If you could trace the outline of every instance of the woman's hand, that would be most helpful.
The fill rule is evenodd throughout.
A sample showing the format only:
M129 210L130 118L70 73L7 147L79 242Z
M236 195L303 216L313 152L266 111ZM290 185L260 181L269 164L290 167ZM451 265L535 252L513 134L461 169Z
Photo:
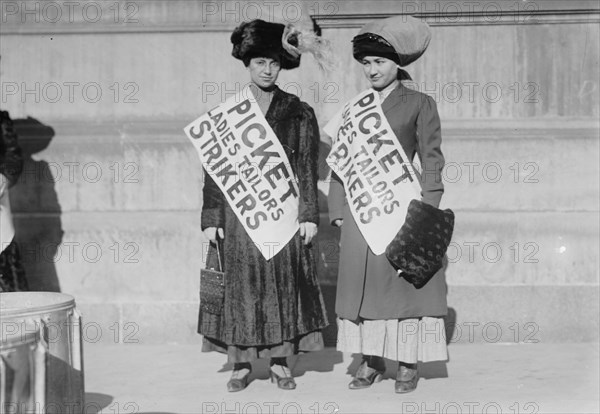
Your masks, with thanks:
M316 235L317 233L317 226L315 223L309 222L302 222L304 223L300 223L300 236L304 238L304 245L308 245Z
M333 223L335 227L341 228L343 224L343 219L335 219Z
M211 242L216 243L217 239L217 234L220 239L224 239L224 233L223 228L211 227L209 227L204 230L204 234L206 238L210 240Z

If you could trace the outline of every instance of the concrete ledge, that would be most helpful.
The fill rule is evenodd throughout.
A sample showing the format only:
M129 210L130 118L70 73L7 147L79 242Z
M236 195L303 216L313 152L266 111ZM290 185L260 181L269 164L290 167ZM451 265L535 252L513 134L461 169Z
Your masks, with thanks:
M447 269L447 280L450 285L510 285L514 284L547 285L599 284L598 270L600 266L597 252L600 248L598 237L600 229L598 222L598 213L586 212L519 212L507 213L495 211L481 212L455 210L456 220L453 239L447 253L450 262Z
M200 269L205 260L206 243L200 230L200 211L178 212L135 212L112 213L106 212L66 213L62 215L17 215L15 222L24 264L33 289L40 290L62 290L95 301L109 300L118 301L137 296L146 300L193 300ZM448 250L447 282L451 285L565 285L598 284L598 226L597 212L547 212L492 212L488 213L454 210L457 218L453 240ZM328 225L328 215L324 212L315 248L320 281L329 284L336 284L339 255L339 230Z
M598 333L599 317L599 286L478 286L450 286L448 294L449 313L446 319L446 341L452 343L531 343L596 342L600 339ZM83 324L88 330L84 335L89 342L128 344L199 344L201 337L196 333L198 301L163 301L128 303L109 302L95 303L76 297L77 306L83 315ZM335 346L336 338L335 315L335 286L322 285L331 325L324 332L327 346ZM444 335L439 332L426 333L444 341Z
M18 128L25 156L25 166L19 184L11 190L13 211L28 213L84 211L139 211L156 210L169 211L199 209L201 205L202 168L194 149L184 136L181 128L187 122L161 122L90 126L86 124L64 123L52 128L37 124L21 124ZM446 189L442 205L461 210L500 211L599 211L599 189L593 185L600 173L597 160L600 155L597 121L568 119L561 122L498 120L489 121L467 120L450 122L444 126L443 150L447 161L442 176ZM324 135L320 159L322 181L326 179L329 171L324 160L330 148ZM323 202L328 191L328 181L323 181L320 186ZM49 144L54 132L58 136ZM320 208L327 209L325 201Z
M118 302L139 299L143 301L179 300L190 301L197 297L199 272L204 262L203 246L208 247L200 229L200 212L158 213L141 213L72 213L56 216L17 217L15 221L25 269L32 289L63 291L93 302Z
M448 306L453 309L449 312L450 329L454 320L455 331L451 337L452 342L512 342L543 343L589 341L598 341L599 310L599 287L595 285L583 286L450 286L448 294Z

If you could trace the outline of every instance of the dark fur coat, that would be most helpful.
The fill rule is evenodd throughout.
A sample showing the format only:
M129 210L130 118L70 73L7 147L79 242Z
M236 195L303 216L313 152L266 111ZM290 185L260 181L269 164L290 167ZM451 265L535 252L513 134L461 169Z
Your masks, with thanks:
M324 328L328 324L323 301L316 274L316 265L312 246L304 246L298 232L280 252L269 261L264 259L229 206L215 182L206 174L203 192L202 229L210 227L222 227L225 233L223 248L225 279L225 304L221 321L216 325L210 315L200 314L199 333L228 345L247 346L272 346L287 341L293 341L306 334ZM265 117L283 146L298 180L300 196L299 222L319 223L319 215L317 187L318 168L319 129L313 109L293 95L284 92L277 88Z
M0 174L6 177L9 187L15 185L23 169L23 158L17 135L14 130L13 123L7 111L0 111ZM0 254L0 292L23 291L28 290L28 285L23 268L17 243L13 240L8 246L0 246L1 253Z

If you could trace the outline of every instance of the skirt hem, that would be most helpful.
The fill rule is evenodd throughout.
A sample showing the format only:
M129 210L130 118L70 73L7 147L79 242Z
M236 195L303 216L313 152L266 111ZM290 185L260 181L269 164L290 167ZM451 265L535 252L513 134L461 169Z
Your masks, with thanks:
M232 344L228 345L216 339L205 336L203 337L202 352L217 352L227 354L229 363L244 362L250 362L264 358L277 358L290 356L304 352L312 352L322 350L324 346L321 330L317 330L306 334L300 335L289 341L284 341L278 344L247 346Z

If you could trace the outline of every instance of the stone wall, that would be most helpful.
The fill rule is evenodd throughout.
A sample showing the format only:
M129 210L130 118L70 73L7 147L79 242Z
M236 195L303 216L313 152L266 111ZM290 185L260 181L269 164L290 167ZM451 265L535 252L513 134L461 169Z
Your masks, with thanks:
M598 341L599 231L599 9L596 1L545 2L488 1L472 2L245 1L206 2L194 1L79 2L2 1L1 56L2 109L11 111L26 157L25 172L10 194L23 255L32 289L72 293L85 318L87 341L160 343L200 341L195 333L199 280L205 242L199 230L202 174L198 158L181 129L192 120L238 90L250 80L242 64L230 57L229 32L242 21L253 17L309 25L311 16L337 51L338 69L329 76L320 72L311 57L303 57L301 69L280 75L280 86L314 106L322 127L344 101L367 86L358 64L352 59L350 40L365 21L398 13L413 14L430 22L434 35L426 55L407 69L419 89L435 97L442 121L446 192L441 205L455 210L457 222L446 271L453 342ZM320 277L330 311L333 306L337 269L337 231L328 225L325 198L328 191L327 168L321 165L322 222L318 243ZM322 158L330 147L326 136L322 137Z

